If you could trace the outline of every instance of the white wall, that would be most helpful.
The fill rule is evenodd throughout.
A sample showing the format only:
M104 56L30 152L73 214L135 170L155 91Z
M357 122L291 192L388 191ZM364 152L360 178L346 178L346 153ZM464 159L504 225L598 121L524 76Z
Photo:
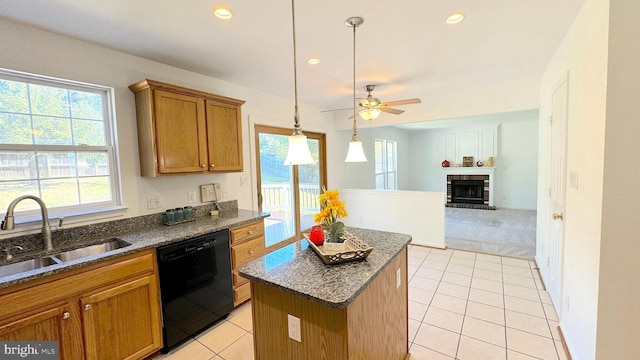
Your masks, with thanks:
M412 236L412 243L432 247L445 248L445 209L443 205L445 193L438 192L396 191L357 189L340 189L341 198L347 205L348 216L341 220L348 226L367 228L377 230L408 234Z
M0 55L0 67L21 71L113 87L115 91L118 142L120 151L120 167L122 178L123 204L129 207L124 217L128 217L157 212L165 208L187 205L187 191L198 191L198 184L217 182L222 183L228 194L228 199L237 199L240 208L256 209L255 168L251 162L249 148L254 142L249 136L249 116L270 118L270 125L292 128L293 122L293 99L283 98L124 53L6 20L0 18L0 43L4 44ZM144 178L139 175L139 166L134 96L127 86L144 78L148 78L235 98L246 100L242 108L244 173L206 175L196 175L156 178ZM328 158L335 157L332 133L332 123L315 108L300 104L302 130L327 132ZM159 194L162 209L146 210L146 197L150 194ZM240 176L247 176L250 181L246 186L240 186ZM12 236L7 232L2 236ZM335 172L330 170L329 177Z
M432 191L443 191L444 185L441 163L445 158L445 135L453 131L463 131L468 129L481 128L490 124L494 126L500 124L498 128L498 153L495 157L494 202L497 207L520 209L536 209L537 183L537 141L538 111L532 110L500 114L496 114L488 118L484 117L481 122L474 122L472 117L465 126L456 121L456 127L417 131L411 133L411 164L409 190Z
M550 211L549 197L545 196L549 188L550 128L548 120L551 110L551 97L554 90L568 73L569 85L567 135L567 156L566 171L578 173L578 189L566 186L563 287L563 304L554 304L561 314L560 324L573 359L596 359L596 328L600 311L608 312L612 310L598 308L600 259L603 183L605 116L606 103L609 0L586 0L575 21L547 67L541 82L541 101L539 131L539 151L537 253L536 258L544 278L548 283L548 270L546 266L549 255L548 243ZM623 359L605 355L601 359Z
M640 152L640 104L637 99L640 92L640 43L638 39L639 30L637 20L640 16L640 3L636 0L610 0L609 35L609 54L607 88L607 108L606 113L602 217L600 250L596 354L596 359L640 359L640 343L638 334L640 294L640 236L637 231L640 221L640 187L638 183L640 168L636 157Z
M367 163L344 163L348 148L348 144L351 139L352 131L337 131L335 134L335 147L337 158L331 161L334 166L334 178L336 183L335 187L346 188L369 189L375 189L375 162L374 143L375 139L381 139L397 141L398 190L408 189L410 180L410 170L412 166L410 154L410 136L408 131L391 128L369 128L365 126L369 123L364 121L359 121L359 125L364 127L358 129L359 140L363 142L363 148L367 159Z

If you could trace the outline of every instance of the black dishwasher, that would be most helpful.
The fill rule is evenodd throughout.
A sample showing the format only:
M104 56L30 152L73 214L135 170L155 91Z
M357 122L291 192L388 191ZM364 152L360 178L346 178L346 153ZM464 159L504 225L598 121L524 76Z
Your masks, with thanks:
M229 241L229 230L223 230L157 248L162 309L164 349L166 351L199 332L226 315L233 309L233 296Z

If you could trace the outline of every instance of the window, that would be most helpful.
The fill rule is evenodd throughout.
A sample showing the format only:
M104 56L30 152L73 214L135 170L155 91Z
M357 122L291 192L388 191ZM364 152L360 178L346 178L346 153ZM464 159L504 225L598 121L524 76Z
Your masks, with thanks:
M120 205L116 161L112 127L114 122L111 105L112 89L98 86L25 74L0 69L0 212L4 212L11 201L19 196L28 194L41 197L52 213L88 212ZM15 210L29 212L40 209L34 201L22 201Z
M375 175L376 189L397 190L397 142L383 139L375 139Z

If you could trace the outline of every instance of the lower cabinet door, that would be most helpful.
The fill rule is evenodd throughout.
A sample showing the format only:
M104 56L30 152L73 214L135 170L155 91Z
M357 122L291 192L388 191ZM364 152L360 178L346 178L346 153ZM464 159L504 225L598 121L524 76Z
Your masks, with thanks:
M148 276L86 295L80 299L84 330L86 359L140 359L160 349L162 344L157 282L155 276Z
M82 349L82 338L80 324L80 317L77 310L77 307L69 304L62 305L35 312L31 312L24 316L10 320L6 323L0 324L0 341L58 341L58 358L73 360L83 358Z

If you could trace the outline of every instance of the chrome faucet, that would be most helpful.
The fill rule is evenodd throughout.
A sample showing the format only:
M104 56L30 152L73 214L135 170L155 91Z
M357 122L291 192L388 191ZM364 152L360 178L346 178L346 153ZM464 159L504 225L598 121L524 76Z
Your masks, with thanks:
M41 209L42 223L42 232L45 250L48 251L53 250L51 229L48 218L48 211L43 201L38 197L31 195L24 195L14 199L9 205L5 217L0 226L0 230L11 230L15 228L14 213L14 209L20 201L27 199L31 199L37 202Z

